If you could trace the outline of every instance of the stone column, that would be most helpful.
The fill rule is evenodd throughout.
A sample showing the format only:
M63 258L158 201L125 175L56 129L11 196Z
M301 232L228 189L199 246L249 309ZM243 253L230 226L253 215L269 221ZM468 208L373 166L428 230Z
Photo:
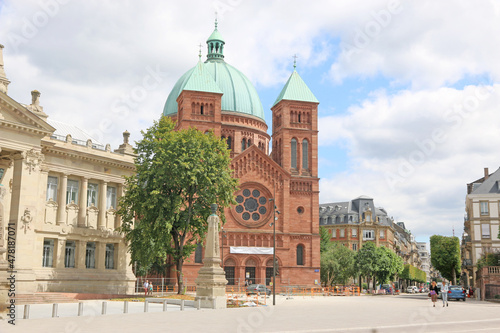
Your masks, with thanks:
M221 261L220 257L219 234L219 218L216 214L217 208L217 204L212 204L211 208L212 214L208 219L208 229L205 248L205 255L203 260L204 266L199 271L198 276L195 282L197 286L195 300L201 300L201 306L205 308L215 308L217 309L226 308L227 299L225 294L225 290L227 283L224 270L220 267Z
M81 227L85 227L86 225L87 202L87 194L88 182L88 178L82 176L81 180L81 184L79 202L79 209L78 226Z
M98 230L102 230L106 228L106 204L107 186L107 182L103 181L101 183L101 189L99 195L99 213L98 226Z
M123 184L118 184L117 186L116 205L115 210L118 210L119 202L120 199L123 195ZM114 227L118 229L121 225L122 224L121 217L119 214L115 214L115 223Z
M57 223L58 225L67 223L66 222L66 199L67 185L67 181L68 175L66 174L61 174L60 181L60 185L58 199L58 204Z
M53 264L55 268L64 268L65 252L65 242L67 242L63 239L57 239L55 243L56 248L54 250L54 256L53 258L54 262Z
M96 242L96 253L95 257L96 263L96 269L103 271L105 270L105 259L106 243L100 242Z
M75 257L76 263L75 267L79 269L84 269L86 268L85 264L86 256L86 241L82 240L78 240L76 246L77 246L76 251Z

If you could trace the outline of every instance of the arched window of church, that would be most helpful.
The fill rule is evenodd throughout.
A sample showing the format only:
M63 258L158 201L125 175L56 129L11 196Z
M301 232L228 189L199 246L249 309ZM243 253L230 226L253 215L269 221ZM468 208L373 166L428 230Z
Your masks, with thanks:
M246 148L246 139L244 139L246 138L242 139L242 149L240 150L244 151Z
M297 168L297 141L294 137L291 141L291 168Z
M297 261L297 265L304 265L304 249L303 245L298 245L296 251Z
M195 252L195 263L202 263L202 247L201 243L198 243Z
M251 140L249 139L248 138L247 147L250 147L251 145Z
M300 124L301 120L301 114L299 111L298 117L298 121Z
M227 143L227 145L228 149L232 149L232 138L229 136L228 136L226 141Z
M202 104L200 107L200 114L203 115L204 113L204 107Z
M309 169L308 164L308 143L307 139L304 139L302 142L302 168L305 169Z

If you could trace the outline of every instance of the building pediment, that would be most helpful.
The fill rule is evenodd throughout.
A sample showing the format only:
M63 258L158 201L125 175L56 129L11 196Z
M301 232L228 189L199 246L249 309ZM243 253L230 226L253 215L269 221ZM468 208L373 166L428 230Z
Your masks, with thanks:
M291 175L287 172L278 164L268 156L260 149L256 146L252 145L233 159L231 166L234 171L234 176L237 178L241 178L245 175L252 172L256 172L269 182L281 185L282 181L286 179L290 179Z
M22 131L38 134L42 136L49 135L55 131L53 127L20 104L4 93L0 92L0 127L6 129L10 128L17 131L21 130Z

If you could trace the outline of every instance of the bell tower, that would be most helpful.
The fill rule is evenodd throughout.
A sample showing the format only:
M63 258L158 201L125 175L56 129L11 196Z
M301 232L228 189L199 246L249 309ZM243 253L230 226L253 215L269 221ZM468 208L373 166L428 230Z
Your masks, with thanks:
M296 64L294 64L294 70L288 80L274 104L272 108L272 159L280 165L293 176L308 177L318 177L318 132L317 115L319 102L296 71Z

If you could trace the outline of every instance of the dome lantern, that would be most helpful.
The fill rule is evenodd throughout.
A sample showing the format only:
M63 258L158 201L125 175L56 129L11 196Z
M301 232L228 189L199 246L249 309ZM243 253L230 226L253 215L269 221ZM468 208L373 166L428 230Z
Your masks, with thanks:
M207 40L207 47L208 49L207 60L223 60L224 56L223 54L223 50L225 42L220 33L218 32L217 27L218 23L216 18L215 21L215 28L213 32Z

